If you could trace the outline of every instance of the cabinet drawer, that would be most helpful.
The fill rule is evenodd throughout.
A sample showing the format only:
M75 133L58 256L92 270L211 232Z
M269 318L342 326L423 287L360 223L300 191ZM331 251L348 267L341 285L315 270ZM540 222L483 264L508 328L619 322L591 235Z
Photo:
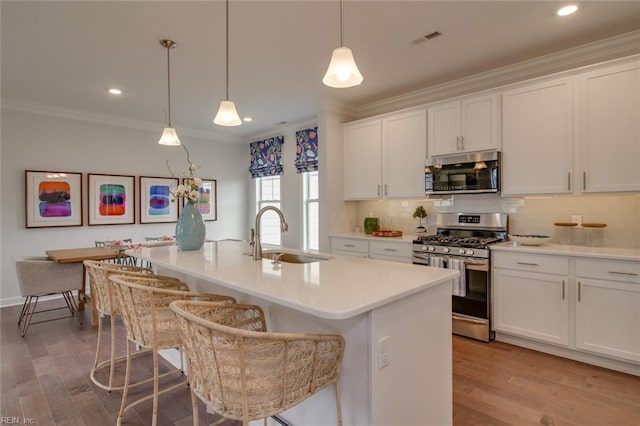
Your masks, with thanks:
M369 241L360 239L338 238L331 238L331 251L346 251L359 253L368 254L369 250Z
M411 258L412 256L412 243L409 241L405 242L391 241L370 241L370 254L377 254L387 256L391 256Z
M616 261L612 260L584 259L581 258L576 261L576 276L580 277L589 278L640 283L640 262L636 261Z
M569 272L569 258L564 256L544 255L540 255L525 253L494 252L492 255L492 264L494 268L501 268L546 273L567 275Z

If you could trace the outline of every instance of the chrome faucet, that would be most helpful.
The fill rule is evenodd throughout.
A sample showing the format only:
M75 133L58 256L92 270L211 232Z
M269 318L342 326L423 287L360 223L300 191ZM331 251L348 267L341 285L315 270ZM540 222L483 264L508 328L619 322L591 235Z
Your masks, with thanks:
M262 248L260 238L261 238L260 225L261 217L266 211L271 210L277 213L280 219L281 229L282 234L288 230L288 225L285 220L284 216L281 210L273 206L266 206L259 210L256 216L255 231L252 227L251 232L251 238L252 254L255 260L262 260Z

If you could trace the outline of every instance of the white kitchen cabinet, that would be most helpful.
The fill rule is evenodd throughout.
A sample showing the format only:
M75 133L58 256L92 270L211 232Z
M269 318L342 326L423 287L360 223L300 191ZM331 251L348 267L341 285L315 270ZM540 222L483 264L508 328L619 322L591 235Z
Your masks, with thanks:
M428 108L428 151L429 157L442 155L499 149L497 94L486 95L466 98L459 100L434 105Z
M381 240L379 241L370 241L369 246L369 257L373 259L386 260L404 263L413 263L412 254L412 243L406 242Z
M569 300L567 295L569 280L568 259L560 257L515 253L500 253L493 254L493 326L496 331L512 334L564 346L569 345Z
M344 156L345 200L396 198L410 198L425 197L424 177L424 167L426 156L426 114L424 109L417 109L351 123L344 124Z
M559 194L573 192L573 162L574 158L573 147L573 81L571 76L527 85L502 93L502 195L546 194L550 193Z
M330 237L330 242L331 252L333 253L350 256L369 258L369 244L368 240L357 238Z
M584 192L640 191L640 58L630 62L607 67L583 74L578 77L579 101L578 139L581 152L579 187Z
M576 264L577 297L576 304L576 348L584 350L640 363L640 262L584 259L577 259Z

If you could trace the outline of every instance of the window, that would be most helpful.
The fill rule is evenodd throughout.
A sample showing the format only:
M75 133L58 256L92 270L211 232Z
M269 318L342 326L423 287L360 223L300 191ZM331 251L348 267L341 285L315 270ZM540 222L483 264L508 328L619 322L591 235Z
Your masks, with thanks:
M279 175L274 176L260 177L255 179L256 187L256 207L257 211L266 206L274 206L281 210L281 180ZM261 239L261 244L266 244L281 245L281 235L280 220L278 216L275 212L268 211L262 216L260 225Z
M302 173L303 185L303 248L309 250L319 250L319 196L318 171Z

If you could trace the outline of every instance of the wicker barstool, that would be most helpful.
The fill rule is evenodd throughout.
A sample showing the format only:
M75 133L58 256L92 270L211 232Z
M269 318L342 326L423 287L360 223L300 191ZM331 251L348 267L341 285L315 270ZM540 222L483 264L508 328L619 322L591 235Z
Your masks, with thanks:
M175 316L168 306L171 302L184 299L215 302L222 305L236 303L234 297L167 289L163 277L146 277L127 275L111 275L110 279L113 285L121 309L121 313L127 333L127 358L125 380L121 406L116 424L121 425L123 416L128 409L152 398L153 404L152 425L157 425L158 396L187 383L187 379L159 391L159 370L158 350L172 348L182 348L182 343ZM153 380L154 388L152 394L142 397L127 405L127 399L130 377L131 363L130 342L142 348L152 349L154 369ZM163 375L182 373L184 368L180 368L168 372ZM180 358L182 363L182 352Z
M251 421L262 418L266 426L268 417L284 411L296 405L330 384L335 384L338 425L342 424L341 404L339 386L339 374L344 354L345 342L341 335L283 333L267 332L263 310L257 305L224 305L215 303L194 301L175 301L170 304L178 319L188 364L193 410L193 424L198 425L198 398L219 415L227 419L241 420L245 426Z
M122 390L124 385L115 386L113 382L116 362L126 360L126 356L115 357L116 345L116 336L115 317L120 315L120 309L114 294L112 285L108 276L115 274L154 275L150 269L102 261L84 260L84 265L89 274L91 294L97 310L99 314L97 344L93 366L90 373L90 378L95 385L109 392L113 390ZM103 326L103 319L107 315L110 319L110 339L111 345L110 358L100 362ZM164 281L174 289L183 290L189 290L188 286L176 278L165 277ZM109 378L106 384L96 378L96 373L109 366ZM135 355L141 355L145 352L139 352Z

